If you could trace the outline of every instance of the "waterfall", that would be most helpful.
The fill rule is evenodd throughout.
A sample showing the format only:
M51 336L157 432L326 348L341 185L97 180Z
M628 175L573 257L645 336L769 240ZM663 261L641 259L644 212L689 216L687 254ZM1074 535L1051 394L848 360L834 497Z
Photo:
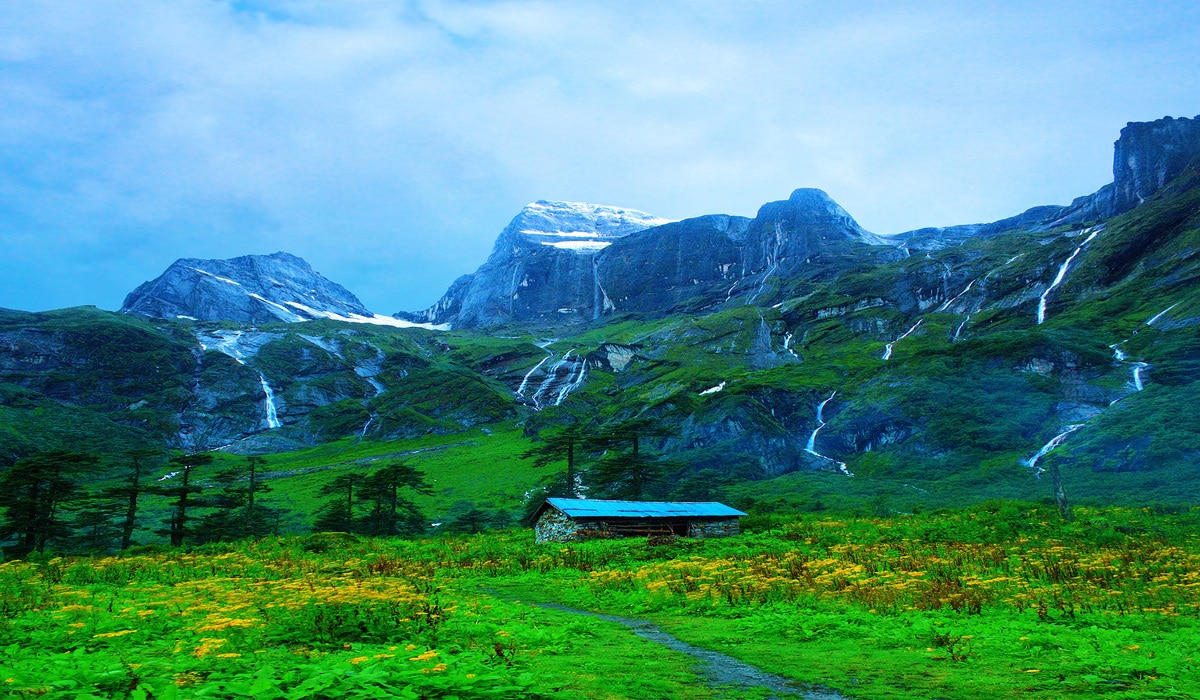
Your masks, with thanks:
M281 423L278 418L275 400L274 393L270 386L267 382L264 375L260 372L260 382L265 396L266 420L269 429L275 429L281 427Z
M368 429L371 424L374 420L374 415L370 415L364 425L360 432L359 441L364 439Z
M1145 325L1152 326L1156 322L1163 316L1174 308L1180 304L1177 302L1161 312L1160 312L1145 322Z
M727 382L723 381L721 383L715 386L700 392L699 393L701 396L714 394L719 392L723 390L727 384Z
M548 360L552 355L547 355L525 374L516 392L517 396L523 397L529 381L530 376Z
M1142 362L1135 362L1133 370L1133 378L1136 391L1141 392L1144 388L1143 380L1141 372L1150 366L1146 363Z
M760 323L758 336L758 340L764 344L765 344L767 353L773 353L770 330L760 309L758 313L760 319Z
M773 263L765 272L756 290L751 297L747 300L746 305L752 304L757 297L761 294L769 278L778 269L778 263Z
M1039 304L1037 314L1037 324L1042 324L1045 319L1047 300L1051 292L1061 284L1065 277L1069 267L1075 258L1089 242L1095 238L1099 231L1093 231L1083 243L1079 245L1060 267L1056 276L1049 287L1044 291L1039 300Z
M554 403L555 406L560 405L572 391L576 390L582 383L585 377L587 364L586 360L577 357L578 372L574 380L563 386L558 395Z
M912 333L923 323L923 319L920 319L910 328L907 331L890 343L886 344L884 353L881 359L886 361L889 360L892 354L894 344L908 336Z
M845 463L833 459L820 453L815 450L815 441L819 432L827 425L823 418L823 411L825 406L835 397L837 392L834 391L824 400L818 404L816 414L816 425L809 438L805 448L805 452L824 460L834 463L840 472L848 476L853 476Z
M554 396L553 405L559 405L566 399L569 394L577 389L582 385L586 375L586 359L581 357L572 358L573 348L547 370L545 377L531 398L534 404L535 410L540 410L543 406L543 396L550 395Z
M957 301L970 291L973 286L980 278L978 277L974 279L957 295L943 304L937 311L946 311L953 303Z
M836 396L836 390L831 395L818 404L816 414L816 426L810 436L806 446L805 451L818 456L823 456L815 451L815 440L819 432L826 424L823 418L823 410L826 404Z
M1132 380L1136 391L1140 392L1144 390L1144 385L1143 372L1151 366L1147 362L1135 361L1131 363L1132 365ZM1118 346L1128 341L1121 341L1123 342L1108 346L1113 350L1115 360L1119 363L1126 364L1129 356ZM1112 403L1116 403L1115 399Z
M952 339L952 342L956 342L958 339L963 329L969 321L971 317L969 313L964 320L960 323L955 332Z
M1082 423L1069 425L1066 430L1055 436L1031 457L1023 462L1028 468L1035 469L1035 476L1039 477L1044 470L1037 467L1038 461L1048 453L1058 447L1070 434L1085 426Z
M592 261L593 279L595 287L594 300L593 318L597 319L604 313L616 310L616 306L606 292L600 281L599 264L599 257L595 256Z
M784 351L799 360L799 356L790 348L790 344L793 336L793 334L789 332L790 333L785 334L783 345Z

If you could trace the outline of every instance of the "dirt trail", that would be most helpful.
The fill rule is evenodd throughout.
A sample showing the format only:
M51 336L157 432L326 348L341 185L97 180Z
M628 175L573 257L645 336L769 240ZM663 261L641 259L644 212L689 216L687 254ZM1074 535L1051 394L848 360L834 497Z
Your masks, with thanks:
M597 618L621 624L629 628L637 635L693 657L700 662L696 670L712 687L730 687L744 689L763 688L773 693L769 698L803 698L807 700L851 700L847 697L829 688L795 682L783 677L765 672L730 656L688 644L663 631L651 622L643 620L580 610L552 603L540 603L538 607Z

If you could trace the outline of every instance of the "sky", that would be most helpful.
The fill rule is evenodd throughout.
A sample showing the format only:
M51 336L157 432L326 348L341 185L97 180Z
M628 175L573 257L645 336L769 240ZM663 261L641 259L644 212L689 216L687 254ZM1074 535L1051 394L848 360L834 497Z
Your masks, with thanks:
M87 304L116 310L126 294L179 258L225 258L283 250L300 256L378 313L423 309L437 300L454 278L478 268L508 221L535 199L582 201L639 209L670 220L721 212L752 217L760 206L803 186L823 189L872 232L889 234L922 227L993 221L1041 204L1065 204L1112 181L1112 145L1127 122L1200 115L1200 4L1192 2L1005 2L645 1L377 0L0 0L0 307L36 311Z

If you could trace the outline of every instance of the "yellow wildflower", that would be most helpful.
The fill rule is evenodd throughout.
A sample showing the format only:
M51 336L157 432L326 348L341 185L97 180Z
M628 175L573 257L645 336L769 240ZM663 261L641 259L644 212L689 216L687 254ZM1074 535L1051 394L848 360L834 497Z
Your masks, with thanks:
M120 631L103 633L94 634L92 638L111 638L124 636L135 633L138 630L130 629Z
M369 660L369 657L365 656L360 656L348 660L349 663L356 665L360 664Z
M409 658L410 661L425 661L429 660L438 656L438 652L433 650L429 650L417 656Z

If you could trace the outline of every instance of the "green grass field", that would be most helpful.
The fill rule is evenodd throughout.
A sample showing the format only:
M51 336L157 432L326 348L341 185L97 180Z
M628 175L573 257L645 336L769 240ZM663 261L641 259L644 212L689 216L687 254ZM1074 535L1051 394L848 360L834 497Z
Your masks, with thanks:
M38 557L0 564L0 679L7 697L70 697L628 698L763 697L762 690L714 690L695 674L691 658L637 637L619 624L536 606L540 601L648 619L686 642L714 649L790 679L834 688L852 698L1019 697L1189 698L1200 694L1196 663L1200 648L1200 509L1079 509L1077 521L1063 524L1049 508L1018 502L994 502L973 508L885 519L808 515L724 540L598 541L575 544L535 544L528 529L465 537L384 540L328 534L214 545L193 550L99 558Z

